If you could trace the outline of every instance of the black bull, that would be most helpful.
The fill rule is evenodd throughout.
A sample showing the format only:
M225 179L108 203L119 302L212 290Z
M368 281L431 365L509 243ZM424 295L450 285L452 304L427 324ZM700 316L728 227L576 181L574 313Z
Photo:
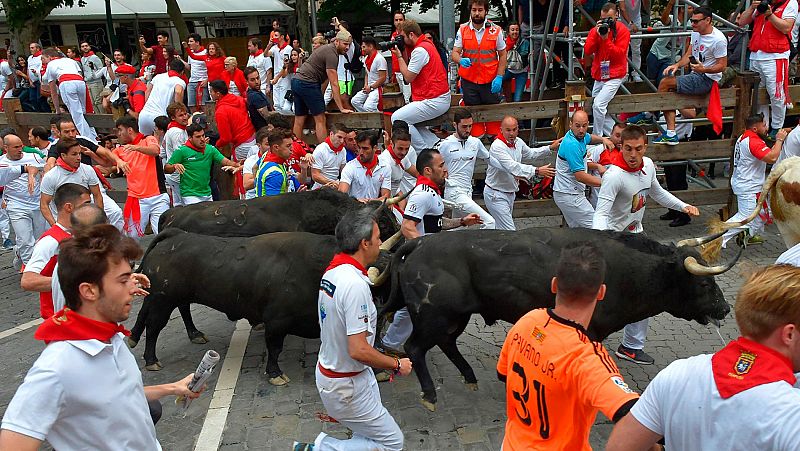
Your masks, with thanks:
M184 232L177 229L167 229L158 236L144 257L139 270L151 280L150 294L145 298L143 308L149 310L144 319L147 334L144 357L148 366L159 365L155 350L159 333L166 325L172 311L177 307L191 303L198 303L225 313L230 320L247 319L253 324L264 322L266 343L268 354L266 370L272 384L281 385L289 381L277 364L285 336L290 334L306 338L319 338L317 303L320 281L336 250L336 237L299 232L279 232L253 237L213 237ZM387 255L380 260L389 261Z
M703 324L724 318L730 309L713 277L690 274L685 267L684 259L690 255L699 260L699 254L690 248L662 245L644 236L582 229L546 229L535 228L517 232L489 231L461 231L432 235L403 244L393 256L391 266L391 296L381 315L395 311L406 304L413 323L413 333L405 344L405 350L411 359L422 388L423 404L433 411L436 400L435 388L426 364L426 352L437 345L458 368L470 388L477 389L475 374L456 346L456 339L464 331L472 314L481 314L488 325L500 319L512 323L534 308L554 307L555 297L550 288L561 247L577 241L593 241L601 250L607 263L606 296L597 306L588 330L591 339L600 341L629 324L664 312Z

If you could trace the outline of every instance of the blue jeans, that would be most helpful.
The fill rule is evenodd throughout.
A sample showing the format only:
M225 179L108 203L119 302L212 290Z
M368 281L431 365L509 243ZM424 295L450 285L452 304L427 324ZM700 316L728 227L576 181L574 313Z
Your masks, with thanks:
M663 72L670 64L670 60L667 58L663 59L659 59L652 53L648 53L646 61L647 67L646 74L648 78L655 81L655 84L657 87L661 80L664 76Z
M51 111L47 98L41 95L40 91L41 81L35 81L32 88L28 88L29 96L29 102L34 106L34 110L39 112L50 113Z
M510 80L515 80L515 85L513 95L513 102L520 102L522 99L528 75L527 71L520 73L513 73L508 70L507 69L503 77L503 82L504 84Z
M189 81L187 89L187 106L191 107L196 106L196 95L197 87L202 81L194 81L196 82ZM203 105L210 100L209 93L207 85L202 91L202 96L201 105Z

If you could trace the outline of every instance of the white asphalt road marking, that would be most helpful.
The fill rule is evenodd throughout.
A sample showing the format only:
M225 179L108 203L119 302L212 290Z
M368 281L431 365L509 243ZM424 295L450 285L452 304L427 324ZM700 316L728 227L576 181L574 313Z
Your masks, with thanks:
M238 321L232 336L229 347L222 365L208 411L194 449L196 451L216 451L220 444L234 392L240 372L251 328L248 321L243 319Z
M5 338L24 331L39 325L43 322L43 319L39 318L28 322L14 327L1 332L0 333L0 340Z

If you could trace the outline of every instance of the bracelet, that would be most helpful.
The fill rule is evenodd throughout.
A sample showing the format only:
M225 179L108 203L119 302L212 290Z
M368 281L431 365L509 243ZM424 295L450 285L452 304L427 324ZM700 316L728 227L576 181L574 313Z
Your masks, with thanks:
M465 226L466 226L464 219L464 217L460 218L460 226L464 227Z
M781 142L785 141L784 140L783 138L776 138L776 141Z
M397 364L394 370L393 369L394 374L398 374L400 372L401 366L400 360L399 358L395 358Z

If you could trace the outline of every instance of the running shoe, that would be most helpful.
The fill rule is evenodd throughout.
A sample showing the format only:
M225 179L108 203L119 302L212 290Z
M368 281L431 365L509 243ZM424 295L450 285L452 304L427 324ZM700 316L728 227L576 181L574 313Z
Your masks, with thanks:
M314 449L314 444L312 443L305 443L294 441L292 447L292 451L313 451Z
M12 249L15 243L9 238L8 238L4 240L3 243L2 247L5 249Z
M629 118L625 121L629 124L642 125L648 125L652 123L652 116L645 112L643 112Z
M615 353L617 357L626 360L639 364L646 365L650 365L654 363L654 359L646 353L641 349L633 349L620 345L618 349Z
M667 134L662 134L657 138L653 140L654 145L655 144L664 144L674 146L679 144L679 140L677 136L672 136L672 137L665 135Z

